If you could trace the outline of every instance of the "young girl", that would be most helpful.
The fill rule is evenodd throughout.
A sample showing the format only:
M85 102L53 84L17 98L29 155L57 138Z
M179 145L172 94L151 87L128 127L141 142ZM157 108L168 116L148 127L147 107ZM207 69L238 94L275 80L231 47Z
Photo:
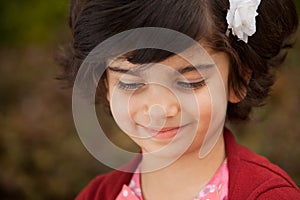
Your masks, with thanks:
M188 199L300 199L300 190L287 174L264 158L237 144L231 132L224 125L225 121L245 121L253 107L260 106L269 94L270 88L274 82L274 71L285 59L286 51L291 45L291 36L297 30L298 18L293 0L177 0L154 0L150 1L124 0L72 0L70 6L70 25L73 35L73 50L66 54L63 61L65 68L64 78L73 83L78 72L88 67L83 62L97 46L108 39L129 30L136 29L137 41L128 37L119 40L119 46L106 49L110 51L137 43L139 35L149 35L151 41L144 49L138 48L129 50L122 55L104 61L106 66L102 70L106 70L99 83L97 93L108 102L112 115L119 126L141 149L141 153L124 167L96 178L78 195L77 199L139 200L144 199ZM188 38L193 39L201 48L191 43L181 45ZM153 47L167 40L164 50ZM152 27L147 29L137 29L143 27Z

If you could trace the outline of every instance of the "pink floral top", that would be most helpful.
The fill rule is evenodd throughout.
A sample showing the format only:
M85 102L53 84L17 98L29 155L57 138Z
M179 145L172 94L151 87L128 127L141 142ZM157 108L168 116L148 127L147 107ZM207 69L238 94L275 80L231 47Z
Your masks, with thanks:
M227 166L227 160L225 160L214 176L206 186L200 190L200 192L195 196L194 200L227 200L228 198L228 184L229 174ZM116 200L143 200L140 183L140 177L138 172L139 168L138 166L136 173L134 173L130 183L127 187L127 185L123 185L123 187L121 191L117 197Z

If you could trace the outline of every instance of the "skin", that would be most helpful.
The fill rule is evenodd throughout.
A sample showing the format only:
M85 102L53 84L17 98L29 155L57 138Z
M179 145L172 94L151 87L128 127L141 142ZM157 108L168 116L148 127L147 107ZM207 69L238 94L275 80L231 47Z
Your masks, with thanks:
M189 63L177 55L170 57L154 66L147 67L139 75L129 73L138 68L138 66L121 59L112 62L107 72L107 96L114 118L122 130L141 147L143 154L152 154L160 158L160 161L177 158L172 163L147 173L141 173L142 192L145 199L192 199L213 176L226 157L223 137L218 137L208 155L199 160L198 152L203 143L212 118L212 107L211 94L208 85L214 82L217 78L221 78L226 96L222 102L238 102L239 100L228 86L229 58L224 52L214 52L207 48L206 50L216 66L210 66L210 59L203 58L201 64L209 67L199 70L186 70ZM146 169L152 163L143 158L141 165L142 169ZM225 119L226 113L220 113L220 117ZM210 70L214 68L218 70Z

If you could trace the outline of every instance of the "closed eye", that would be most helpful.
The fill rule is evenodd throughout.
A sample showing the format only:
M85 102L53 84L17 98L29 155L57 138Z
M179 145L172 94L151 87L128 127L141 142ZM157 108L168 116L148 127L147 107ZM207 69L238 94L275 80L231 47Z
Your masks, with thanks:
M128 90L137 90L139 88L144 86L146 84L144 83L134 83L136 82L131 83L127 83L120 81L118 83L118 87L119 89Z
M202 87L206 85L205 80L200 80L202 81L194 82L179 81L178 80L177 85L184 89L197 89Z

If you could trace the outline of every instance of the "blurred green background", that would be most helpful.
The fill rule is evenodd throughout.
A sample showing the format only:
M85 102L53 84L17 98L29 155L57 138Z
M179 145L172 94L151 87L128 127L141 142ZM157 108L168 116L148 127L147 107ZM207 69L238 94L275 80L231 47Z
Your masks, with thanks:
M96 175L110 170L90 155L81 143L74 127L71 108L71 92L61 88L62 84L55 79L60 70L54 58L58 48L70 39L70 33L67 27L67 20L68 0L55 1L21 0L0 1L1 34L0 41L0 198L4 200L11 200L28 199L32 200L47 199L73 199L78 192ZM273 97L268 100L268 105L260 109L255 110L252 121L248 124L230 125L237 135L240 142L249 147L258 153L266 156L273 162L282 167L300 186L300 150L299 146L300 136L300 80L300 34L298 30L298 40L294 49L290 53L286 63L280 72L279 80L273 88ZM111 133L119 130L110 122L104 122L106 128ZM130 142L126 141L118 145L128 147ZM112 140L117 141L119 137L112 135ZM297 0L298 8L300 8L300 1Z

